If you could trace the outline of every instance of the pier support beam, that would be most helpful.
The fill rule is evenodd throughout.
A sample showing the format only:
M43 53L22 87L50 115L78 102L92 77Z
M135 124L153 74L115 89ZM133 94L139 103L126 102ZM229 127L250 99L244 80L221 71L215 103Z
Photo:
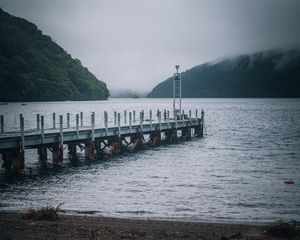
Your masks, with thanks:
M3 152L2 155L3 164L2 167L8 170L11 169L12 165L12 157L9 155L12 153L8 152Z
M177 130L173 129L175 130L166 131L165 134L166 142L169 143L176 143L177 139Z
M201 125L200 125L196 127L195 128L195 136L200 137L204 136L202 134L201 128Z
M4 116L2 115L0 115L0 134L3 134L4 132Z
M143 142L143 135L141 134L137 134L135 135L134 135L130 137L130 141L133 145L133 152L135 152L141 149Z
M39 145L38 147L38 151L39 159L41 162L46 163L47 161L47 147L43 145Z
M15 149L17 150L13 151L13 169L17 171L23 169L24 169L25 165L24 150Z
M150 136L149 145L155 147L155 146L159 146L161 142L161 132L159 131L160 132L150 133Z
M18 171L24 169L25 165L24 156L24 150L18 149L14 149L9 152L4 153L2 154L4 162L3 166L7 169L9 169L12 167L13 170Z
M95 158L95 142L93 141L88 141L90 142L85 142L85 158L90 160L94 160Z
M61 166L63 162L63 145L61 144L55 144L53 147L52 156L53 154L53 165L56 166Z
M204 112L202 109L201 114L201 119L197 119L198 123L197 125L199 126L195 127L195 135L199 137L203 137L204 135Z
M77 148L76 144L72 143L73 144L68 144L68 150L69 158L71 159L75 159L76 157L76 146Z
M95 155L97 159L98 159L102 158L105 154L104 153L104 149L105 149L107 145L105 141L106 140L102 140L98 138L95 138ZM103 149L102 147L103 144Z
M205 136L204 135L204 112L202 109L201 114L201 137Z
M191 131L192 133L191 128L186 128L182 130L182 139L186 140L190 140L191 138Z
M107 154L111 156L121 153L122 149L122 142L121 138L115 138L111 139L108 139L108 143L109 147Z

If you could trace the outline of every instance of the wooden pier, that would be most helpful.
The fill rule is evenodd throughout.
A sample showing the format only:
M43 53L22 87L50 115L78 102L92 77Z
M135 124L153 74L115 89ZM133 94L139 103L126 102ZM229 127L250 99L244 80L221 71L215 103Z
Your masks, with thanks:
M78 149L85 151L85 158L93 160L102 154L111 155L115 155L120 153L126 149L135 152L141 149L144 143L151 147L159 146L162 141L169 143L175 143L179 138L183 140L189 140L192 136L203 137L204 115L204 110L201 111L201 115L198 119L198 111L196 110L193 118L191 110L186 114L182 113L170 118L169 111L164 110L163 113L157 109L156 118L153 118L151 109L146 120L144 111L139 112L139 117L137 120L135 111L127 113L125 110L123 116L124 124L121 124L121 114L114 111L113 121L109 121L107 112L104 112L101 126L96 126L95 121L95 113L91 113L89 126L84 126L83 121L83 113L76 114L75 125L72 127L70 123L70 113L67 114L65 123L62 114L58 118L54 112L52 116L52 128L45 128L44 123L44 115L36 114L36 129L26 129L24 122L24 117L20 115L20 122L19 131L15 132L5 131L5 116L0 115L0 152L3 162L2 166L8 169L19 170L24 169L25 165L25 153L26 149L37 149L39 160L43 162L47 162L48 151L52 151L52 157L53 165L58 166L63 163L64 155L64 148L68 147L68 154L70 159L75 158ZM60 127L57 127L57 119Z

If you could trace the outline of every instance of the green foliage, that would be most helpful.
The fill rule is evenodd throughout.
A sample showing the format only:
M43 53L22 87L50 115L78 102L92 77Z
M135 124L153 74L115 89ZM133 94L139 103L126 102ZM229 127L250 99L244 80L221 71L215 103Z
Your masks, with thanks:
M59 216L58 213L60 209L61 204L56 207L57 208L51 207L46 207L39 209L29 209L27 213L23 215L23 219L30 220L49 220L53 221L58 219Z
M208 63L200 65L186 71L181 74L182 80L182 96L185 97L300 97L300 50L294 50L286 51L273 50L249 55L242 55L238 57L226 60L216 63ZM148 95L148 97L172 97L173 83L173 79L169 78L155 87Z
M276 237L291 238L296 236L297 232L296 223L295 221L285 222L280 220L270 224L265 227L265 233L268 235Z
M33 24L23 19L9 15L0 8L0 101L48 101L71 100L94 100L107 99L110 94L104 82L98 80L87 68L83 67L78 59L74 59L63 49L51 40L49 36L43 35L41 31Z

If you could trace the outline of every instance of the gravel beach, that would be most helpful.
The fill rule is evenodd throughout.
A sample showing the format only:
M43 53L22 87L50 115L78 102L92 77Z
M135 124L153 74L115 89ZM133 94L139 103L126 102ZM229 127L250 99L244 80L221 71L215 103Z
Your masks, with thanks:
M77 239L154 239L216 239L220 240L247 239L275 239L263 234L262 226L235 224L205 223L153 220L120 219L86 215L82 216L78 215L60 215L59 219L55 221L39 220L24 220L21 213L16 213L0 212L0 239Z

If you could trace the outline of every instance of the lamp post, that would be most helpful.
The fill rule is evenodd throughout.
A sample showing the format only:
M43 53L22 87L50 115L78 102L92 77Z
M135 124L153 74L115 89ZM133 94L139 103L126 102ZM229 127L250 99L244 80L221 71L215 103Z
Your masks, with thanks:
M178 71L180 66L179 65L175 65L176 71L176 73L174 73L173 80L173 112L174 118L177 117L177 116L178 111L181 115L181 96L182 98L181 89L181 75ZM177 106L177 102L179 102L179 105L177 109Z

